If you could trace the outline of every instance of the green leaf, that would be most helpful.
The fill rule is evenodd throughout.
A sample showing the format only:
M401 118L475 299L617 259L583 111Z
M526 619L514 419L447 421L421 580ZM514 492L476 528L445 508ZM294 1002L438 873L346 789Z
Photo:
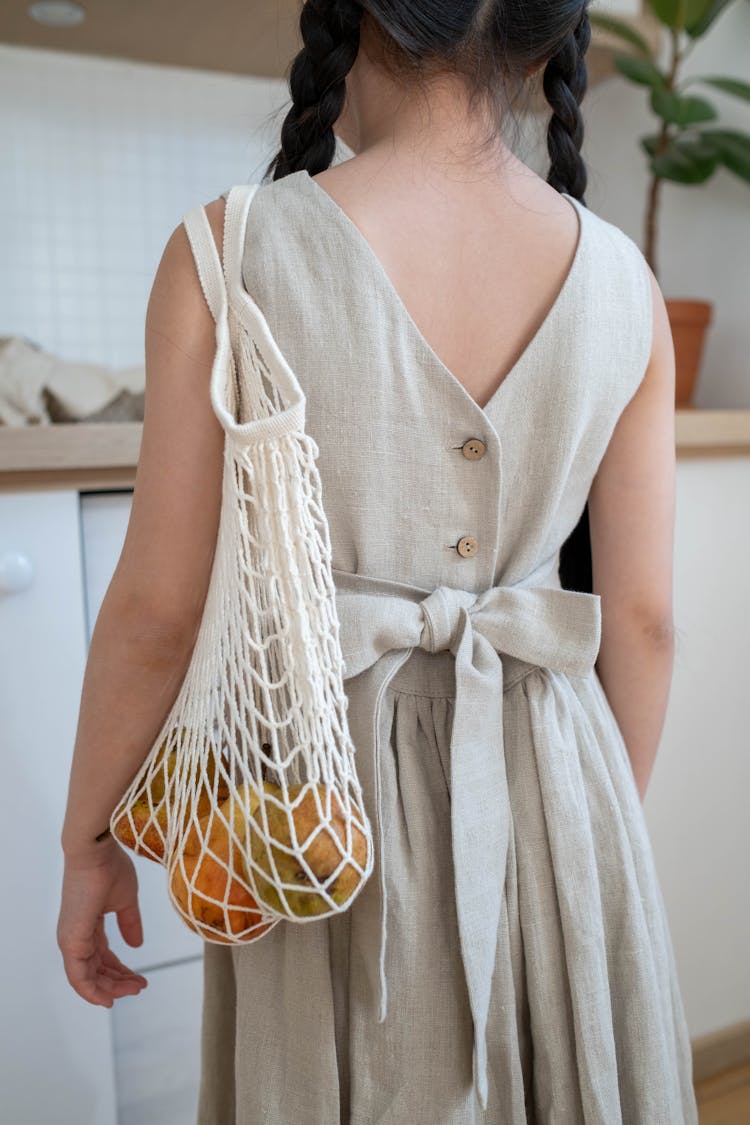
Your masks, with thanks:
M624 21L612 16L598 12L589 12L589 19L592 27L598 27L619 37L639 49L644 56L648 58L652 57L651 47L645 38L633 27Z
M739 79L716 76L691 76L689 82L700 82L708 84L725 92L746 100L750 101L750 84Z
M671 140L665 151L657 157L651 158L650 167L655 176L683 184L693 184L702 183L710 177L719 163L718 153L707 151L701 143L688 138L676 138Z
M699 131L695 131L675 138L675 143L680 150L697 159L706 159L718 154L715 146L707 139L705 134L710 131Z
M750 136L735 130L713 129L700 130L700 137L714 152L717 158L728 169L744 180L750 182Z
M708 101L699 97L682 95L665 89L653 89L651 95L651 107L655 113L668 123L685 126L715 119L718 115L715 109Z
M651 0L651 6L654 13L660 21L668 27L675 27L679 8L677 0Z
M651 0L651 7L658 19L669 28L674 29L686 28L695 24L705 18L707 8L712 6L715 0Z
M627 55L615 55L613 61L617 70L632 81L641 84L648 86L653 89L664 88L665 84L664 76L652 62L644 58L639 58Z
M701 5L703 10L685 21L685 29L688 35L694 39L701 37L708 29L732 0L709 0Z

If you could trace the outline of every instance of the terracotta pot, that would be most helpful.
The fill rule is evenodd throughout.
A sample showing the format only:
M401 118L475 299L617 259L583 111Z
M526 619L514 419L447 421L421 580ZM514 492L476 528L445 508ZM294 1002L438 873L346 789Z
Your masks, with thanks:
M713 313L713 302L704 300L665 298L665 303L667 310L674 343L676 370L676 407L693 407L692 396L700 370L706 335Z

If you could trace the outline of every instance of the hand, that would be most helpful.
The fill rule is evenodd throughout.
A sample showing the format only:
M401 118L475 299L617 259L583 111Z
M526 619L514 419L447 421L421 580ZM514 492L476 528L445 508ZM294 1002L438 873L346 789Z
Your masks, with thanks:
M104 914L115 911L121 935L129 945L138 946L143 942L142 926L137 897L137 875L132 860L113 839L96 845L97 850L86 856L66 857L57 930L57 942L62 954L66 976L73 989L90 1003L111 1008L115 998L138 994L148 983L145 977L127 968L109 947L104 927Z

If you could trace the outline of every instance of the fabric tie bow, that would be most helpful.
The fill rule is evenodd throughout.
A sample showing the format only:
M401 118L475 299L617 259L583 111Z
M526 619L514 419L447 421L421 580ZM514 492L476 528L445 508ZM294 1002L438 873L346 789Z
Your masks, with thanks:
M600 596L551 586L529 585L494 586L478 594L447 586L429 590L388 580L332 569L346 680L367 671L368 715L363 728L371 732L371 745L356 745L357 759L366 754L375 789L375 838L380 892L379 1023L386 1019L387 993L385 958L387 931L387 896L379 773L382 747L390 738L394 704L385 689L416 646L433 653L449 649L455 656L455 694L450 750L451 804L451 838L460 947L474 1027L473 1078L481 1106L486 1110L488 1089L486 1033L490 992L505 883L510 816L503 738L504 657L570 675L584 675L593 668L599 648L601 629Z

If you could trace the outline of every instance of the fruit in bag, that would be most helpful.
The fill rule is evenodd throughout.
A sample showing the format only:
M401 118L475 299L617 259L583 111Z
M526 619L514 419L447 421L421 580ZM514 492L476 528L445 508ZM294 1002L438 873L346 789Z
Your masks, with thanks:
M278 918L264 923L256 900L237 878L231 875L231 870L241 868L242 876L247 881L246 869L237 840L245 839L245 813L241 801L235 800L233 811L231 798L227 797L212 814L208 813L198 818L198 828L192 824L182 844L181 855L176 857L170 880L170 887L175 898L185 912L197 921L188 925L210 940L231 942L215 929L227 933L227 918L230 933L236 935L254 926L256 930L248 940L254 940L276 924ZM230 816L232 828L237 838L230 850ZM223 904L230 879L226 912ZM258 801L257 794L252 794L251 800Z
M177 759L177 749L173 747L166 760L166 780L164 772L164 755L167 743L165 739L157 753L157 767L146 788L132 804L121 815L114 826L113 835L122 843L139 854L163 863L165 856L164 842L167 835L167 804L164 800L167 780L172 777ZM216 758L211 754L206 761L206 772L208 785L202 781L198 796L197 811L199 816L208 812L211 808L216 769ZM223 801L229 794L229 788L224 778L220 776L217 787L217 798ZM181 736L187 735L187 727L181 729Z
M313 788L308 784L298 784L287 787L291 805L303 790L308 790L295 807L279 807L271 800L265 802L269 833L272 839L291 848L296 846L292 838L290 818L293 818L296 841L318 884L323 886L349 853L364 871L367 855L367 838L355 822L351 820L351 853L347 852L346 814L336 789L331 789L331 824L325 819L326 794L330 786L320 783L317 787L323 812L319 813ZM291 889L285 886L283 892L288 905L287 909L275 884L268 844L260 832L253 831L251 852L254 862L269 876L267 880L255 870L254 877L259 899L278 912L303 917L332 912L326 897L312 889L314 885L299 857L271 844L270 849L281 883L293 885ZM351 862L346 862L326 890L337 906L345 903L359 887L363 876ZM264 781L264 790L282 800L282 788ZM263 824L257 805L250 810L256 823L262 830ZM293 889L294 885L300 886L299 892Z

